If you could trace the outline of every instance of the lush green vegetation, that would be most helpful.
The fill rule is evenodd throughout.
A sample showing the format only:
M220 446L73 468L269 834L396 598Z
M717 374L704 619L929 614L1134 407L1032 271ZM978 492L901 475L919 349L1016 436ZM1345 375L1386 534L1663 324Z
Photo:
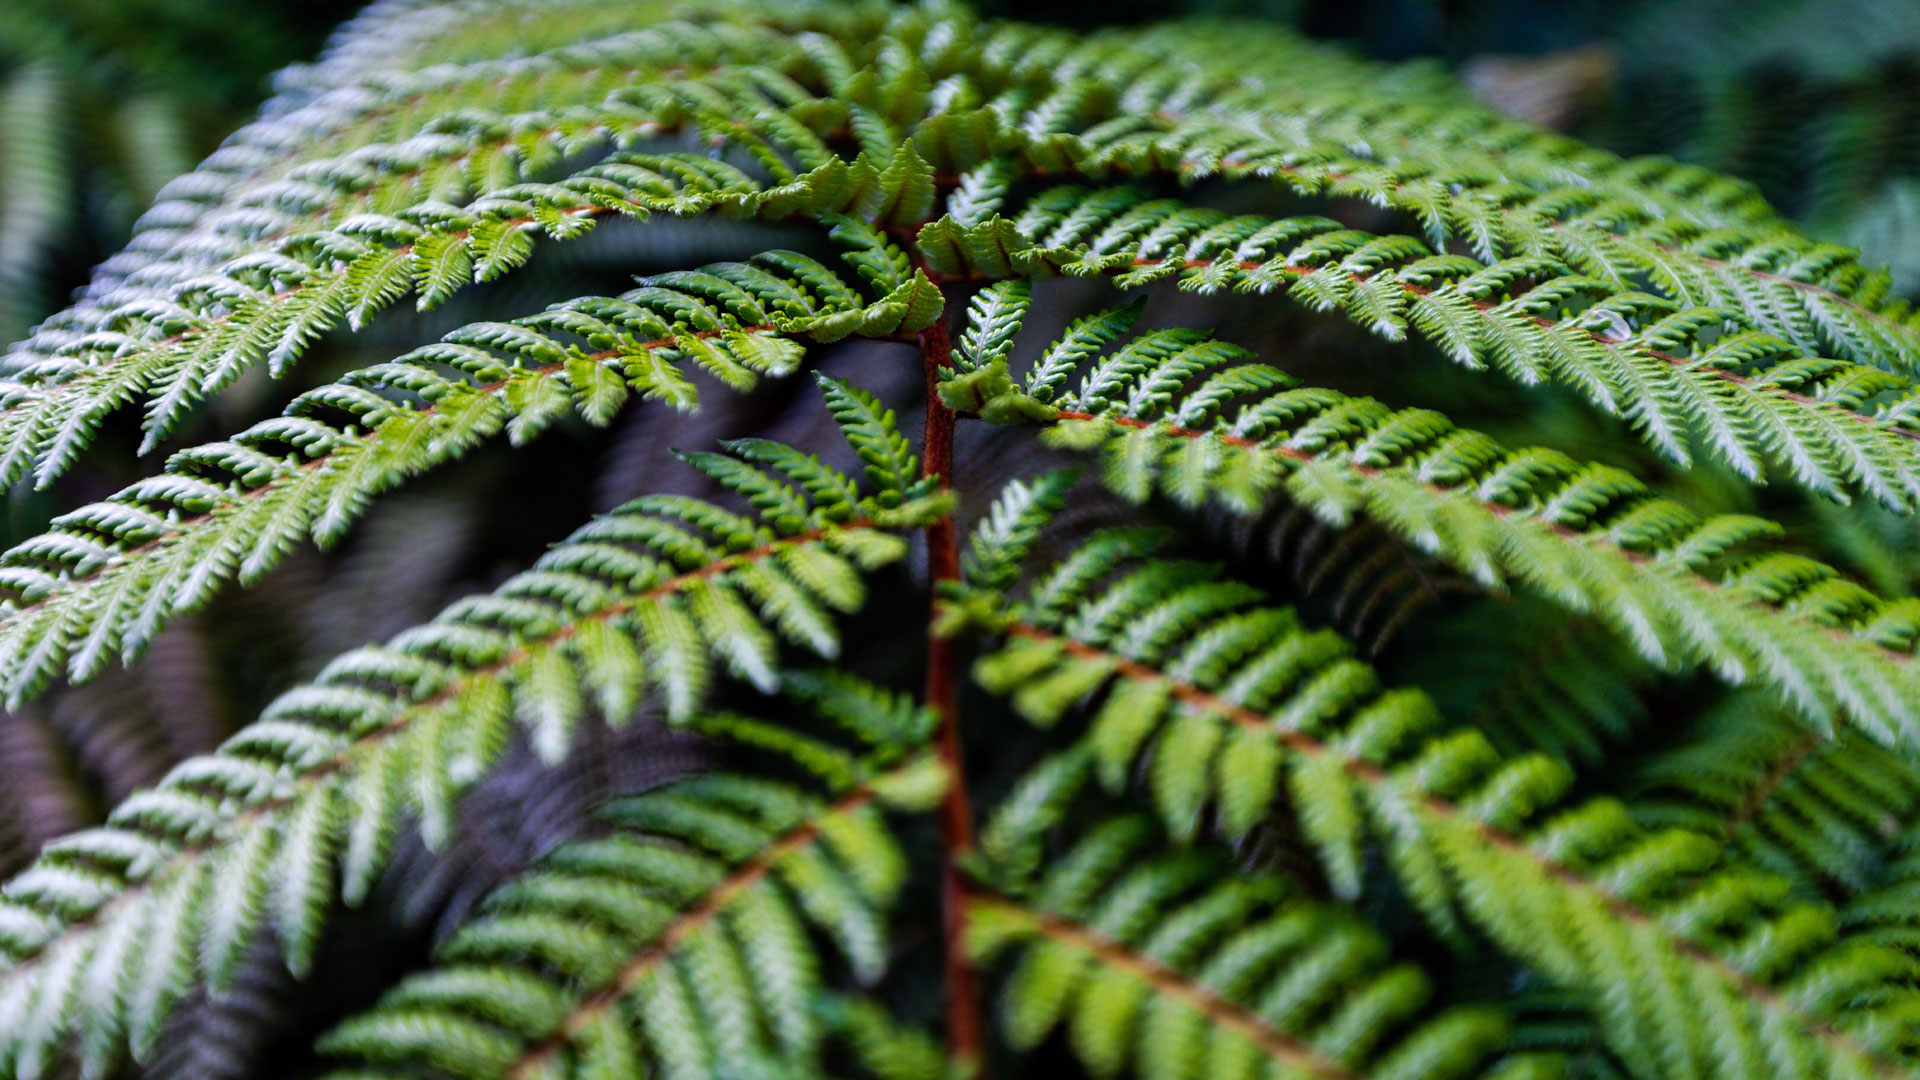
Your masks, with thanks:
M0 481L53 493L16 499L17 542L0 557L0 690L18 717L69 709L110 730L82 750L156 736L209 746L163 772L61 768L0 740L9 785L66 835L0 834L0 1075L243 1074L427 1077L1119 1076L1255 1078L1894 1077L1920 1073L1912 824L1920 807L1920 613L1912 515L1920 505L1920 318L1857 252L1806 236L1747 182L1668 158L1626 158L1495 115L1438 69L1364 62L1267 24L1192 21L1083 33L978 18L957 4L391 0L370 7L210 159L162 188L128 247L0 364ZM82 799L113 807L96 826L63 809Z

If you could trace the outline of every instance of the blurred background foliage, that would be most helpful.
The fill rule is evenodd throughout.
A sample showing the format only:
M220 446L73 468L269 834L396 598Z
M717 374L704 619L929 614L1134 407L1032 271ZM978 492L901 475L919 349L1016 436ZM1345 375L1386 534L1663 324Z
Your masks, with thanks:
M257 105L273 71L314 53L328 31L357 6L349 0L305 0L289 3L188 0L3 0L0 11L0 188L9 194L0 204L0 337L10 342L58 306L91 266L123 244L135 218L165 181L195 165Z
M1275 19L1381 59L1453 70L1497 108L1626 154L1666 154L1743 176L1814 232L1892 266L1901 291L1920 296L1920 0L1103 0L981 0L988 12L1078 26L1192 15ZM775 387L667 428L645 407L604 431L576 424L520 452L485 452L384 500L338 549L298 552L266 582L179 623L140 663L0 719L0 876L12 873L44 841L97 821L112 804L189 755L211 749L273 696L342 650L427 619L452 597L489 586L525 566L573 520L688 476L671 465L667 447L759 432L801 442L812 409L789 409L791 388ZM0 341L13 341L92 280L91 268L123 244L155 190L207 154L272 95L299 100L299 72L274 73L320 52L329 30L360 5L346 0L0 0ZM645 754L577 753L564 776L543 775L531 760L480 791L451 858L398 858L393 879L346 934L324 995L300 994L266 949L231 996L186 1010L154 1075L243 1076L299 1046L331 1017L360 1005L385 971L415 960L472 896L578 825L581 807L684 767L697 752L644 728ZM1551 743L1556 719L1575 712L1611 731L1640 730L1697 690L1648 673L1640 684L1565 688L1564 700L1506 700L1487 693L1486 672L1602 648L1589 632L1537 633L1527 604L1483 596L1364 529L1342 534L1284 514L1209 539L1373 649L1386 676L1458 676L1442 705L1518 742ZM1618 435L1619 423L1553 394L1457 377L1438 357L1413 365L1335 318L1175 295L1156 301L1159 318L1219 328L1240 342L1289 339L1288 365L1338 367L1342 389L1440 408L1465 425L1621 465L1706 509L1762 511L1787 523L1885 596L1912 595L1920 584L1912 520L1734 484L1708 469L1677 475ZM621 291L638 275L805 241L744 225L723 234L656 221L541 250L527 269L420 316L405 310L312 349L288 380L304 386L386 359L467 321L527 313L563 297ZM123 417L51 491L14 490L0 513L0 546L38 532L52 515L157 470L165 454L136 459L137 417ZM212 401L167 449L205 442L273 413L288 392L259 377ZM1456 614L1420 641L1395 636L1406 609L1447 603ZM1054 284L1061 321L1100 298L1077 282ZM862 378L892 400L918 392L911 379ZM847 370L873 355L830 350L822 365ZM594 462L591 485L553 484L549 479ZM1343 581L1390 580L1393 594L1352 592ZM1360 573L1383 558L1405 561L1402 574Z

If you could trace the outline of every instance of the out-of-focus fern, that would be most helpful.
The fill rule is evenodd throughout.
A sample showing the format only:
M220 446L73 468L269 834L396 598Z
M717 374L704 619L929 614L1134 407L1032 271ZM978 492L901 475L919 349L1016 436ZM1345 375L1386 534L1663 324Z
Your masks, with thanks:
M1307 632L1287 610L1253 606L1259 594L1192 564L1129 559L1145 546L1136 534L1107 534L1041 579L1022 602L978 616L1007 642L976 668L982 681L1034 722L1050 725L1089 695L1100 704L1083 748L1047 778L1057 790L1036 803L1054 806L1094 772L1120 791L1147 757L1146 789L1175 837L1193 837L1210 805L1226 835L1245 834L1282 790L1341 896L1360 895L1369 847L1383 845L1391 872L1438 931L1457 936L1472 926L1557 980L1586 988L1612 1045L1640 1071L1657 1074L1684 1060L1743 1076L1741 1061L1788 1053L1781 1027L1811 1024L1810 1034L1791 1036L1796 1075L1874 1075L1910 1049L1900 1019L1914 1007L1906 960L1878 946L1841 938L1834 912L1789 898L1787 883L1744 867L1717 869L1708 837L1678 829L1645 832L1617 801L1569 801L1566 769L1540 755L1502 756L1477 730L1445 728L1430 701L1415 691L1385 689L1333 634ZM1621 957L1631 957L1638 993L1609 995Z
M1637 794L1630 799L1637 817L1651 825L1682 827L1723 842L1729 860L1793 879L1800 890L1811 895L1854 896L1874 885L1895 855L1899 839L1920 808L1920 774L1908 760L1870 745L1817 740L1746 696L1736 695L1700 718L1680 748L1657 756L1636 770Z
M201 166L164 186L129 246L0 363L0 479L37 485L52 522L0 555L0 768L23 774L0 791L0 1080L190 1073L395 1077L972 1080L1011 1075L1437 1080L1887 1078L1920 1074L1912 837L1920 798L1920 625L1909 518L1920 506L1920 321L1855 253L1799 234L1747 183L1665 159L1625 159L1498 117L1432 67L1382 68L1257 24L1199 21L1081 34L978 18L957 5L726 0L380 0ZM49 159L18 124L0 176L29 205ZM80 479L124 440L171 453L106 485ZM0 221L0 269L52 225L40 212ZM0 87L0 111L55 91L25 68Z
M0 138L5 164L0 171L9 198L0 210L0 342L12 342L56 308L73 275L125 241L135 218L166 182L187 171L256 98L255 80L263 81L274 65L292 60L314 28L311 21L345 13L341 4L317 4L312 12L273 17L263 8L246 6L215 14L203 6L174 0L131 0L127 3L61 3L21 0L0 11Z

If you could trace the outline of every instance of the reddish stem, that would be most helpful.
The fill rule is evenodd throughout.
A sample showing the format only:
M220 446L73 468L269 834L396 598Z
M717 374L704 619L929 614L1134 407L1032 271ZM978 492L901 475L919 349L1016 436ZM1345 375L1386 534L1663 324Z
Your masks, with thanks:
M958 659L955 640L933 632L930 623L925 700L939 716L936 750L951 777L940 808L943 854L941 876L945 978L950 1056L961 1080L973 1080L982 1074L984 1033L976 975L965 949L966 897L958 859L974 846L974 829L965 778L958 710ZM939 476L943 487L951 485L955 415L939 398L937 370L952 363L949 334L944 316L919 334L925 376L927 408L923 444L923 476ZM958 543L954 521L949 513L926 527L929 573L933 587L959 579Z

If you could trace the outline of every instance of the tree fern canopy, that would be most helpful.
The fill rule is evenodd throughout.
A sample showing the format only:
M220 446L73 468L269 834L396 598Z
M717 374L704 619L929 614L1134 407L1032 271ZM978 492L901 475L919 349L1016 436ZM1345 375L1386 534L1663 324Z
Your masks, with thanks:
M209 159L162 186L126 248L0 360L0 477L19 493L0 563L0 1077L243 1076L963 1080L1058 1073L1150 1079L1920 1078L1920 571L1920 318L1858 253L1803 235L1747 182L1663 158L1626 158L1498 116L1430 66L1379 66L1263 23L1198 19L1087 34L980 17L956 3L578 0L376 0ZM90 781L148 714L174 744L133 784ZM0 113L36 91L31 70L0 82ZM18 221L0 214L0 275Z

